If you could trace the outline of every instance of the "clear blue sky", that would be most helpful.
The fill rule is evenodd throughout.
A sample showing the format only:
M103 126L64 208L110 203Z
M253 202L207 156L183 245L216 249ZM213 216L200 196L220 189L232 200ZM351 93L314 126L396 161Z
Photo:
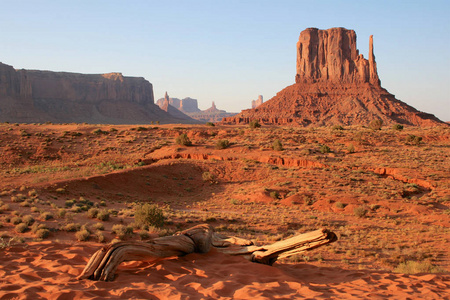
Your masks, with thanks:
M153 84L155 99L161 98L167 90L170 96L179 98L190 97L198 99L200 108L207 109L214 100L218 108L236 112L250 107L252 101L261 93L266 101L287 86L293 84L296 70L296 43L301 31L309 27L327 28L342 27L355 30L358 38L357 48L367 58L369 35L374 34L374 49L382 85L399 99L420 110L434 114L444 121L450 121L450 1L394 1L301 1L248 1L244 0L213 1L156 1L108 0L100 1L0 0L0 61L18 68L87 73L121 72L126 76L144 77Z

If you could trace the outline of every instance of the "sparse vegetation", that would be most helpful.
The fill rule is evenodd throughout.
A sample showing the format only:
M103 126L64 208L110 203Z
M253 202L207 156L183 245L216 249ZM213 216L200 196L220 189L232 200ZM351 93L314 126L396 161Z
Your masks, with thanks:
M261 127L261 126L258 120L254 120L249 123L249 127L253 129Z
M227 140L218 140L216 143L215 148L218 149L224 149L229 147L230 146L230 142Z
M283 150L283 146L280 140L276 139L273 143L272 145L272 149L276 151L281 151Z
M192 144L192 143L187 135L188 134L182 133L184 134L180 134L176 139L176 143L179 145L187 146L191 146Z
M164 223L165 218L162 210L156 205L147 203L140 205L136 206L135 217L134 217L136 225L140 227L140 228L144 228L149 226L162 227Z
M380 119L374 119L376 120L372 120L369 124L369 128L373 130L381 130L383 123L384 122Z

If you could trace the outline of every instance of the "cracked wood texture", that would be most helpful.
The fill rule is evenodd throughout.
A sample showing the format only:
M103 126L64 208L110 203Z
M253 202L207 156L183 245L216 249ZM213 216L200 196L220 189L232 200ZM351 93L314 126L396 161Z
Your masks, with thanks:
M110 281L114 279L115 273L121 262L128 261L153 261L164 258L184 255L195 252L200 253L208 253L213 246L219 251L231 255L239 255L250 261L271 265L279 258L284 258L307 251L319 247L337 240L336 234L325 229L322 229L298 235L291 238L274 243L270 245L259 246L253 245L252 241L235 237L229 237L216 233L211 225L205 224L201 224L171 236L156 238L147 242L120 242L105 246L97 251L90 259L78 279L88 279L106 281Z

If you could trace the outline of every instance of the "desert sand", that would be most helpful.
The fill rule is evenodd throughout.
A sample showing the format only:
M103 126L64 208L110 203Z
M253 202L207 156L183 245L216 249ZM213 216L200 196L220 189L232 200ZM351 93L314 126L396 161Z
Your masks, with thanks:
M0 299L101 299L106 298L147 299L448 299L450 290L449 214L450 190L448 153L450 130L447 125L430 128L406 127L399 131L386 126L376 131L364 126L306 128L271 126L251 129L247 126L174 125L150 126L66 124L5 124L0 124L1 171L0 196ZM338 241L300 256L278 261L273 266L261 265L214 251L204 254L197 253L154 262L128 262L121 265L113 282L102 282L76 279L93 253L107 243L119 240L147 240L155 236L170 234L201 223L211 223L217 231L254 240L256 244L266 244L301 233L324 227L338 234ZM135 205L144 202L157 203L167 217L163 228L151 228L143 234L142 230L133 228ZM92 208L108 212L109 220L101 220L88 215ZM175 138L184 133L190 138L192 146L178 145ZM123 235L111 230L117 224L132 228ZM82 239L78 234L84 227L91 233ZM414 270L405 266L414 262L423 269ZM47 230L47 235L38 235L39 229ZM275 140L281 141L282 149L277 149Z

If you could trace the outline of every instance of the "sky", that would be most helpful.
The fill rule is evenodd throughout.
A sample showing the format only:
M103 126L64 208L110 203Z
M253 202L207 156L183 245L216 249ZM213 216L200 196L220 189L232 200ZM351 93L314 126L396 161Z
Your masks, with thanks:
M294 84L296 69L296 44L301 31L312 26L321 29L340 27L356 30L357 48L367 59L370 35L374 35L374 50L381 84L398 99L418 109L435 115L442 120L450 122L450 1L446 0L334 1L285 1L207 0L203 1L105 0L73 1L51 0L0 0L0 61L17 68L86 73L120 72L125 76L143 77L153 84L155 100L163 97L166 90L170 97L198 99L199 109L208 109L214 100L217 108L236 113L251 107L251 101L262 95L265 102L287 86Z

